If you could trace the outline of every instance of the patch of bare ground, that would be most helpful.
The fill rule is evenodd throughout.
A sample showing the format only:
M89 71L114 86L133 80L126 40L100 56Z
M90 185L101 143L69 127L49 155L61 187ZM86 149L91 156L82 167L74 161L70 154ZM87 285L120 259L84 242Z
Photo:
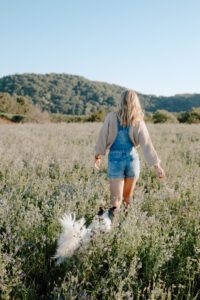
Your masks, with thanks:
M0 125L3 124L13 124L15 123L10 120L4 117L0 117Z

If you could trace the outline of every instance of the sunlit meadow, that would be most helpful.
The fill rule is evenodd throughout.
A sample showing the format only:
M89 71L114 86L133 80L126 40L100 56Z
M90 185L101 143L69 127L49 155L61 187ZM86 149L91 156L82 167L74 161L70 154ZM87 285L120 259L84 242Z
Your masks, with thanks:
M94 146L101 124L95 123L71 124L36 124L0 125L0 230L1 242L0 273L1 295L2 299L176 299L200 299L200 131L200 125L185 125L177 124L159 125L147 124L154 145L162 161L162 165L166 173L166 177L163 181L156 178L154 170L147 167L140 150L141 174L135 190L134 200L126 214L123 205L110 233L97 235L87 247L76 252L74 256L59 266L52 257L55 253L56 241L61 230L59 219L64 213L76 212L76 218L85 217L88 225L102 203L109 205L109 188L106 174L107 158L103 158L101 171L93 170Z

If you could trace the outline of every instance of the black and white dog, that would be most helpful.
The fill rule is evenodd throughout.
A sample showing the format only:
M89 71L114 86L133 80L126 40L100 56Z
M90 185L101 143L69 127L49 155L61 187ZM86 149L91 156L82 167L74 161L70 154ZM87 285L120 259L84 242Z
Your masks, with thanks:
M63 230L58 239L57 244L57 248L55 256L53 257L57 259L57 264L61 263L67 258L73 256L74 252L82 246L90 242L91 238L97 233L100 232L104 233L110 231L113 218L116 206L104 211L101 207L97 215L95 216L91 224L87 228L85 225L85 219L81 218L80 220L76 220L76 214L70 214L68 215L64 214L62 218L59 220Z

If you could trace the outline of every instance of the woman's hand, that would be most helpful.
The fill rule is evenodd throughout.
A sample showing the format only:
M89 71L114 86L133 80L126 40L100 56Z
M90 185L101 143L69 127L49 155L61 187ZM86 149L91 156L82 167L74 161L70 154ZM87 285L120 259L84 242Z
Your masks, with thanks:
M94 166L98 171L100 168L101 159L99 158L100 159L95 159Z
M98 170L100 169L101 160L101 156L98 154L96 154L95 157L94 167Z
M153 167L155 167L157 176L160 180L161 179L165 177L165 172L164 171L159 164L157 164Z

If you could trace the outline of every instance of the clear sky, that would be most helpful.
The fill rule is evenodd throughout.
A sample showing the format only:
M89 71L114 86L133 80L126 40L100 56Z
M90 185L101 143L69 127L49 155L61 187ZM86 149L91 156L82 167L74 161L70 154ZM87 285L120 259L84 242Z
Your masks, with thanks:
M91 80L103 81L120 85L146 94L167 95L173 95L179 93L200 93L200 0L75 0L0 0L0 77L17 73L67 73L83 76Z

